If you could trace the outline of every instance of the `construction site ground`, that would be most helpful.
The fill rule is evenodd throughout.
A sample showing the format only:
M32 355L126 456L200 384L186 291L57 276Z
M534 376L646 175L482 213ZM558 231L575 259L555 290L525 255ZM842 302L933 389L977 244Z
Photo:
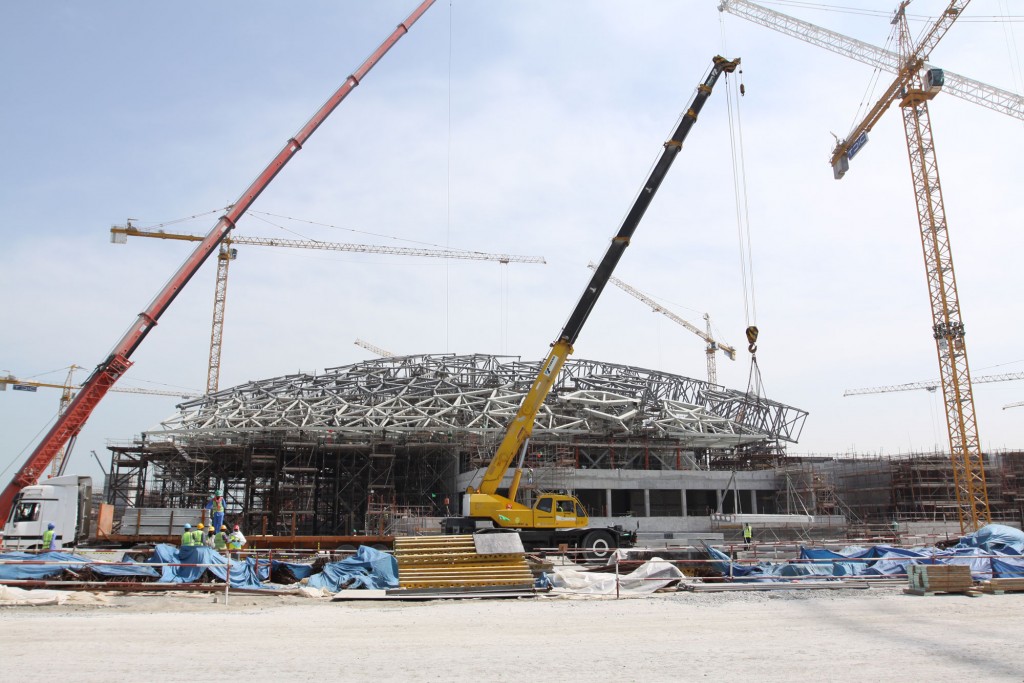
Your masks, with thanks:
M610 597L552 596L504 600L486 599L416 602L342 602L295 596L231 595L228 601L208 593L73 594L65 605L0 607L0 649L5 680L110 681L147 673L168 681L191 681L215 675L254 681L310 679L419 681L484 680L490 681L563 680L669 681L730 678L734 680L877 680L881 679L1019 681L1024 680L1024 652L1018 637L1024 630L1024 593L971 597L964 595L907 596L898 585L859 590L787 591L697 594L678 591L620 600Z

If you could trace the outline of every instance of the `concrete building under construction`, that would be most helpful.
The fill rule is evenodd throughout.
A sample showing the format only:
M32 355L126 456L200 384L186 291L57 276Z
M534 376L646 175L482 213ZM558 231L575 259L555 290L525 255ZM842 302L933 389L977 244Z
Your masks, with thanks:
M477 481L539 370L537 362L479 354L471 355L423 355L374 359L313 374L298 374L251 382L180 404L178 413L131 444L113 445L108 499L118 507L199 508L214 489L224 488L228 516L254 531L307 534L402 533L401 520L459 515L460 494ZM641 368L579 359L568 361L540 413L526 455L522 492L528 499L539 490L572 490L595 520L618 523L633 517L647 530L664 532L707 529L717 514L796 515L879 525L894 517L956 520L956 506L947 456L881 459L791 458L785 446L798 440L807 412L768 399L681 376ZM994 517L1019 519L1024 458L1009 453L991 457L990 495Z

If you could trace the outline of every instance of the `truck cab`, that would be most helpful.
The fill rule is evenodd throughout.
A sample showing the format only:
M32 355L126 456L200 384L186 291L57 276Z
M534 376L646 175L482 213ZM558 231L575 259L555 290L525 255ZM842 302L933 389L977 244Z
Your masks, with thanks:
M86 476L70 475L48 479L42 483L23 488L16 498L3 530L2 544L6 549L17 550L42 549L42 539L49 523L54 523L57 547L72 546L89 535L89 513L91 505L92 489L91 478Z

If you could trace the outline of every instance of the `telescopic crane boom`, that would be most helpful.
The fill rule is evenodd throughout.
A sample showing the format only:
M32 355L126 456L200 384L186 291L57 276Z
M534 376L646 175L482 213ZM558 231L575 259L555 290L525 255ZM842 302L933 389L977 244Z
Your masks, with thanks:
M295 136L289 139L279 153L242 194L212 229L115 345L109 355L94 370L68 407L45 436L0 495L0 520L6 520L21 489L37 482L39 477L68 441L77 435L98 403L132 364L130 358L175 298L236 224L239 219L307 140L350 92L355 88L372 68L409 29L435 1L424 0L329 98Z
M536 528L537 511L515 502L520 480L522 459L538 413L585 323L673 162L719 77L736 69L740 61L716 56L710 69L664 148L658 160L564 326L541 365L537 376L508 427L505 435L488 467L478 488L468 491L468 516L475 519L488 519L500 527ZM566 496L574 505L574 511L556 515L551 521L551 526L569 528L586 526L588 518L576 500ZM496 493L516 454L520 454L520 465L516 470L507 498Z

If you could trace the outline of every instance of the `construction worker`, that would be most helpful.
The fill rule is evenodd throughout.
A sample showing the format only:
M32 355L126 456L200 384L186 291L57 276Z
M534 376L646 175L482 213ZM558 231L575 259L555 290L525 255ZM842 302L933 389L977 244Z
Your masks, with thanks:
M752 527L750 523L745 523L743 527L743 536L745 547L747 550L752 542Z
M193 544L193 533L191 525L188 523L183 524L183 532L181 538L180 547L191 547Z
M207 531L206 536L204 539L204 545L207 547L212 549L215 548L215 543L217 532L216 528L212 524L207 527Z
M239 551L242 549L246 542L246 539L240 530L239 525L235 524L232 532L228 538L228 545L234 559L238 559L240 555Z
M207 503L206 508L211 510L211 519L213 528L217 529L223 524L224 514L224 502L222 489L217 489L214 497Z
M192 533L192 546L203 546L205 538L204 529L204 524L199 523L196 528Z
M215 537L215 549L219 554L223 554L227 550L228 544L228 538L227 527L221 524L220 528Z
M47 530L43 533L42 542L42 550L56 550L56 542L55 525L52 523L48 523Z

